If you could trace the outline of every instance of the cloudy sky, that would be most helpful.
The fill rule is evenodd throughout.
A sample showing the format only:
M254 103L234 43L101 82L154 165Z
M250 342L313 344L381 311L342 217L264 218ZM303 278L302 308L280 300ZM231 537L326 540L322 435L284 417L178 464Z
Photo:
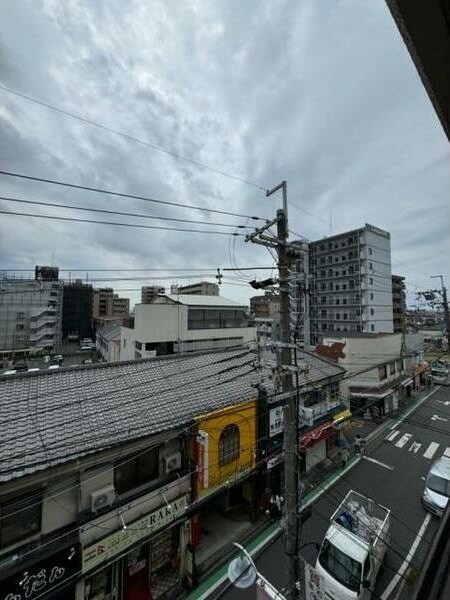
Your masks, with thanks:
M449 281L449 144L384 1L338 0L201 0L179 1L3 0L1 7L1 56L0 85L147 143L139 143L0 89L2 170L228 212L272 218L282 201L278 195L266 198L263 190L286 179L288 183L291 240L301 235L311 240L371 223L391 232L393 272L406 275L410 292L436 285L428 275L442 272ZM226 267L243 266L273 267L274 261L266 249L246 243L242 237L90 224L0 214L0 269L31 269L36 264L53 264L100 284L130 291L144 284L187 282ZM77 190L1 176L1 195L20 199L200 221L198 225L0 201L1 210L201 230L244 233L235 225L256 225L247 219ZM271 274L267 271L226 274L221 294L238 300L247 299L252 290L244 281ZM195 161L181 160L159 148ZM125 291L135 301L140 293ZM109 283L99 278L122 278ZM118 269L108 273L94 269Z

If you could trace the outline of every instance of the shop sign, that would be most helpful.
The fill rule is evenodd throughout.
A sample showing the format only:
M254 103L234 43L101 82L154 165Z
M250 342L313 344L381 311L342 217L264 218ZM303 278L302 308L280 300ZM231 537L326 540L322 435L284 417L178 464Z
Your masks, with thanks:
M267 460L267 470L271 470L273 468L278 464L282 462L283 458L282 456L278 456Z
M186 500L184 495L170 502L170 506L166 505L138 520L127 525L126 529L121 529L91 545L83 549L82 562L82 571L83 573L119 554L131 546L143 539L148 537L152 533L168 525L179 517L183 515L186 509Z
M45 597L53 591L62 590L69 579L73 584L73 579L79 571L80 565L80 554L78 544L64 549L46 559L26 568L20 571L13 576L1 582L0 600L31 600ZM72 596L68 592L67 599Z
M325 600L323 576L319 575L312 565L308 564L305 564L305 586L306 600Z
M196 440L197 458L197 469L198 485L204 489L207 489L209 485L209 437L208 433L199 430Z
M284 427L283 422L283 408L281 405L270 410L269 415L269 438L279 434L283 432Z
M299 424L298 424L300 428L306 426L312 426L314 422L314 412L312 408L308 408L300 405L299 410Z

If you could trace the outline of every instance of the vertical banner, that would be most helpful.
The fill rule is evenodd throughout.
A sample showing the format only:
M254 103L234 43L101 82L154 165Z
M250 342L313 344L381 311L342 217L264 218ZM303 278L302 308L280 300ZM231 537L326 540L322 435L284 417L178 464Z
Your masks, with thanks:
M199 430L196 440L197 460L197 479L199 487L207 490L209 483L209 437L208 433Z
M324 590L323 577L318 574L312 565L305 563L305 594L306 600L325 600Z

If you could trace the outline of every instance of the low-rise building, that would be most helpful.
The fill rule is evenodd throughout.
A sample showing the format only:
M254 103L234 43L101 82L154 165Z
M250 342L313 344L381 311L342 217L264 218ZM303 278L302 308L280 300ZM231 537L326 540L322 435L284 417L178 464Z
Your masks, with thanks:
M72 282L64 283L63 292L62 334L63 339L73 341L83 338L91 338L93 331L93 289L92 285L84 283L80 280L76 280Z
M351 411L374 416L387 414L397 409L401 398L410 395L412 391L425 383L425 373L429 367L423 360L424 352L423 337L419 334L369 334L346 334L325 338L322 344L316 346L316 354L328 358L346 369L347 375L340 385L340 395L347 403Z
M96 331L96 349L101 358L105 362L120 362L121 324L113 322L112 323L105 325Z
M134 328L123 327L121 337L121 361L167 354L224 348L243 344L253 341L255 336L255 328L248 325L247 306L219 296L175 295L160 295L150 304L136 304L135 310Z
M151 303L155 299L158 294L165 294L165 288L161 286L153 285L155 286L142 286L141 291L141 304L147 304Z
M215 283L207 282L206 281L190 284L184 286L172 285L171 288L171 294L174 295L180 294L181 295L190 295L213 296L219 296L219 285Z
M108 597L123 600L150 592L153 599L179 596L183 581L194 579L189 545L191 538L190 517L187 510L192 502L197 465L188 461L187 450L190 432L197 431L196 417L242 403L256 393L252 385L259 376L252 364L252 351L230 350L221 352L158 358L153 360L62 369L52 372L0 377L0 402L3 408L0 430L0 587L3 596L34 598L52 594L59 600L91 600Z

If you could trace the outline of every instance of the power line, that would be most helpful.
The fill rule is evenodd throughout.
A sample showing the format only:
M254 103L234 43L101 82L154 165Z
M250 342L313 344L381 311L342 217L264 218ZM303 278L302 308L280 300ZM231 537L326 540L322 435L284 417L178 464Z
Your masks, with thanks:
M199 225L206 225L222 227L234 227L242 229L246 229L246 225L242 225L193 220L170 217L151 215L144 214L109 210L105 209L87 207L83 207L58 203L35 201L10 197L0 196L0 200L32 205L47 206L74 210L91 212L95 212L107 214L134 217L145 219L152 219L175 222L196 224Z
M59 268L58 266L59 272L137 272L143 272L147 271L152 272L169 272L186 271L186 268L106 268L83 268L79 269L71 268ZM273 270L273 267L238 267L234 268L222 268L221 271L258 270ZM21 268L17 269L5 269L1 268L0 273L5 272L35 272L35 269L25 269ZM189 268L188 271L213 271L216 275L217 267L206 267L204 268Z
M264 218L226 211L224 211L180 203L160 200L148 197L107 190L102 188L98 188L76 184L55 180L43 178L12 172L0 170L0 175L45 183L69 188L121 197L135 199L163 205L202 211L254 220L267 221Z
M57 220L69 222L77 222L95 224L135 228L183 232L208 234L217 235L235 236L244 237L245 234L241 234L233 232L226 232L210 230L206 230L182 228L174 228L161 226L136 224L113 222L96 220L92 220L72 217L67 217L48 215L44 215L29 213L22 213L14 211L8 211L1 209L0 213L3 214L44 219Z
M182 155L176 152L126 133L119 131L97 122L72 112L35 98L29 95L11 89L4 86L0 85L0 89L6 92L21 98L52 110L78 120L82 122L113 134L118 135L126 139L140 144L171 156L180 160L186 161L203 169L211 171L233 180L239 181L263 191L266 191L266 188L252 181L226 172L222 170L202 162Z

